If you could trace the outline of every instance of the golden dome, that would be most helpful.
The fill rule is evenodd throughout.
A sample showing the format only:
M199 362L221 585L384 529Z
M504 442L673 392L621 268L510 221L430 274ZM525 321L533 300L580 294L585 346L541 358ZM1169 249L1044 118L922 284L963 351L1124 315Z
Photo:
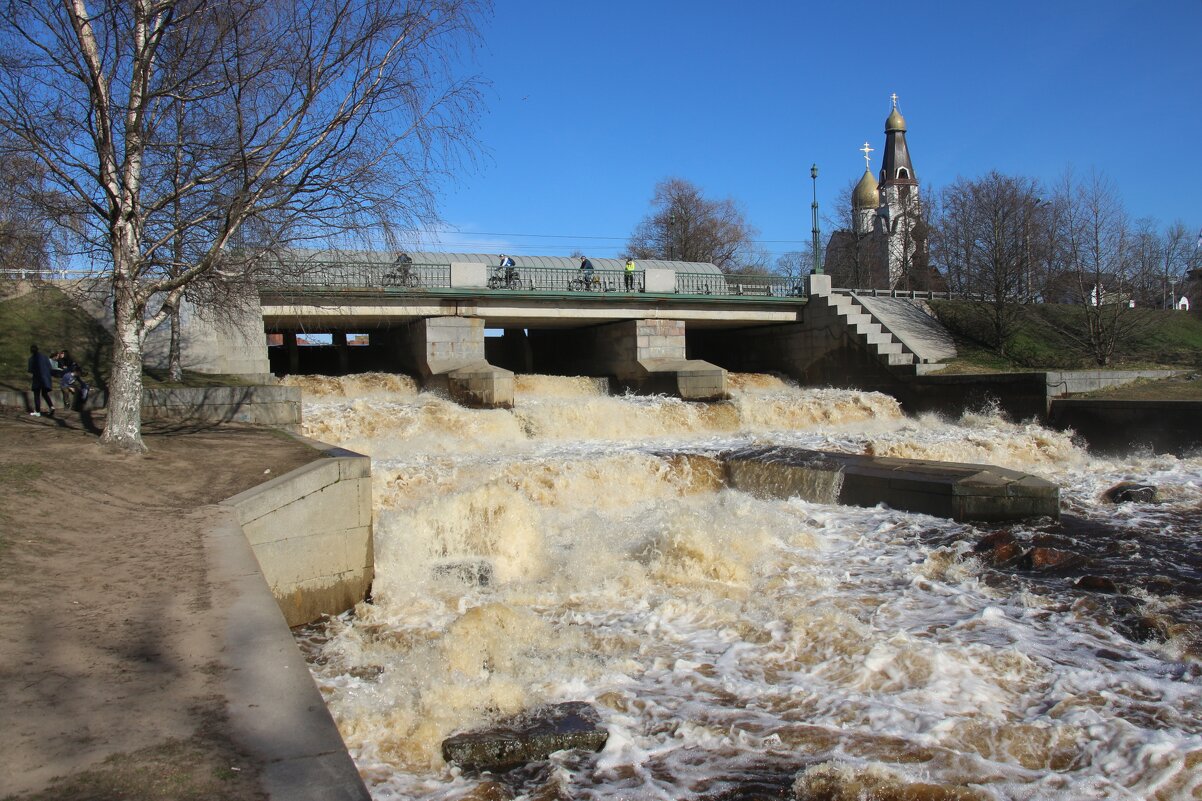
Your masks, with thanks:
M895 105L886 121L885 132L894 131L906 132L906 126L904 118Z
M877 208L880 204L877 180L866 167L864 175L857 184L853 192L853 208L858 209Z

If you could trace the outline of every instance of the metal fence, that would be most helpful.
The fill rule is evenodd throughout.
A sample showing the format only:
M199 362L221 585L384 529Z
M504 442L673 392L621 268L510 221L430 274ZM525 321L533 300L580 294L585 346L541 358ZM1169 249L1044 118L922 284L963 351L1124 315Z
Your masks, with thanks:
M450 287L450 264L401 264L382 262L312 261L283 267L263 273L262 284L274 288L323 289L382 289L390 291Z
M780 298L799 297L804 296L804 285L799 279L772 275L751 275L696 273L677 273L675 292L679 294L757 297L776 297Z
M517 267L520 276L521 288L531 291L617 293L640 292L644 290L644 272L636 271L631 275L630 288L627 287L625 270L612 270L596 269L588 273L584 271L553 268Z
M452 288L450 264L372 262L368 261L312 261L299 264L285 265L266 275L262 283L266 289L319 290L373 290L394 293ZM645 271L637 270L630 274L622 269L595 269L589 273L576 269L518 265L508 269L495 265L486 265L486 284L478 290L566 293L625 294L646 292ZM799 298L805 295L804 283L800 279L774 275L738 275L676 272L673 292L679 295L760 298ZM472 291L473 287L455 287Z
M849 294L855 296L880 297L912 299L945 300L960 300L985 301L990 298L984 293L920 290L835 288L831 291Z

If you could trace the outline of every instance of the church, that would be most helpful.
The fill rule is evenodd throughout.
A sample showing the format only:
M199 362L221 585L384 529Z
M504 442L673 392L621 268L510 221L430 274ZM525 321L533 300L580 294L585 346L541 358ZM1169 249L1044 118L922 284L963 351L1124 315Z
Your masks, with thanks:
M847 227L832 234L827 244L825 264L835 286L844 288L912 290L943 289L941 278L929 268L928 229L919 195L919 184L911 159L906 139L906 123L897 106L897 94L892 97L892 109L885 122L885 142L881 169L876 177L872 174L870 154L874 149L866 142L861 150L865 159L865 172L853 189Z

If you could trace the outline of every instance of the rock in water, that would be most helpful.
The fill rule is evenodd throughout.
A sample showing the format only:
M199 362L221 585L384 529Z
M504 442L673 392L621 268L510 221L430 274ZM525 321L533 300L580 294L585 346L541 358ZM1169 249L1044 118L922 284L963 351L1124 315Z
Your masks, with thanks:
M505 771L544 758L557 751L571 749L602 750L607 740L607 731L599 726L599 715L588 703L568 702L544 707L518 715L489 728L455 735L442 742L442 753L445 760L469 770Z
M1154 485L1133 482L1121 482L1106 490L1103 494L1104 499L1115 504L1131 502L1150 503L1156 501L1157 489Z

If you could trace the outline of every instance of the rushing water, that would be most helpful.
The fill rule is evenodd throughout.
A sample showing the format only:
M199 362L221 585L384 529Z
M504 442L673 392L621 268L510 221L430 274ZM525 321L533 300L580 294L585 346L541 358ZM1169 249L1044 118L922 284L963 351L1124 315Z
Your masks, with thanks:
M550 798L1123 799L1202 798L1202 670L1195 658L1202 458L1140 455L1114 460L1089 455L1066 434L980 412L954 420L903 417L893 399L874 393L801 389L766 376L734 375L732 401L704 406L661 397L609 397L591 379L519 377L514 410L467 410L394 375L292 379L304 389L305 434L372 455L376 509L376 578L371 602L302 634L302 646L374 799ZM995 567L973 545L993 530L912 513L757 498L725 488L709 454L756 442L882 455L991 463L1035 473L1061 484L1064 521L1007 526L1020 541L1071 547L1091 561L1072 575ZM527 708L558 701L588 701L598 709L610 739L600 755L556 754L548 765L484 782L442 762L441 740ZM1099 496L1124 478L1158 484L1160 503L1108 505ZM1122 592L1090 592L1073 586L1083 571L1111 576Z

